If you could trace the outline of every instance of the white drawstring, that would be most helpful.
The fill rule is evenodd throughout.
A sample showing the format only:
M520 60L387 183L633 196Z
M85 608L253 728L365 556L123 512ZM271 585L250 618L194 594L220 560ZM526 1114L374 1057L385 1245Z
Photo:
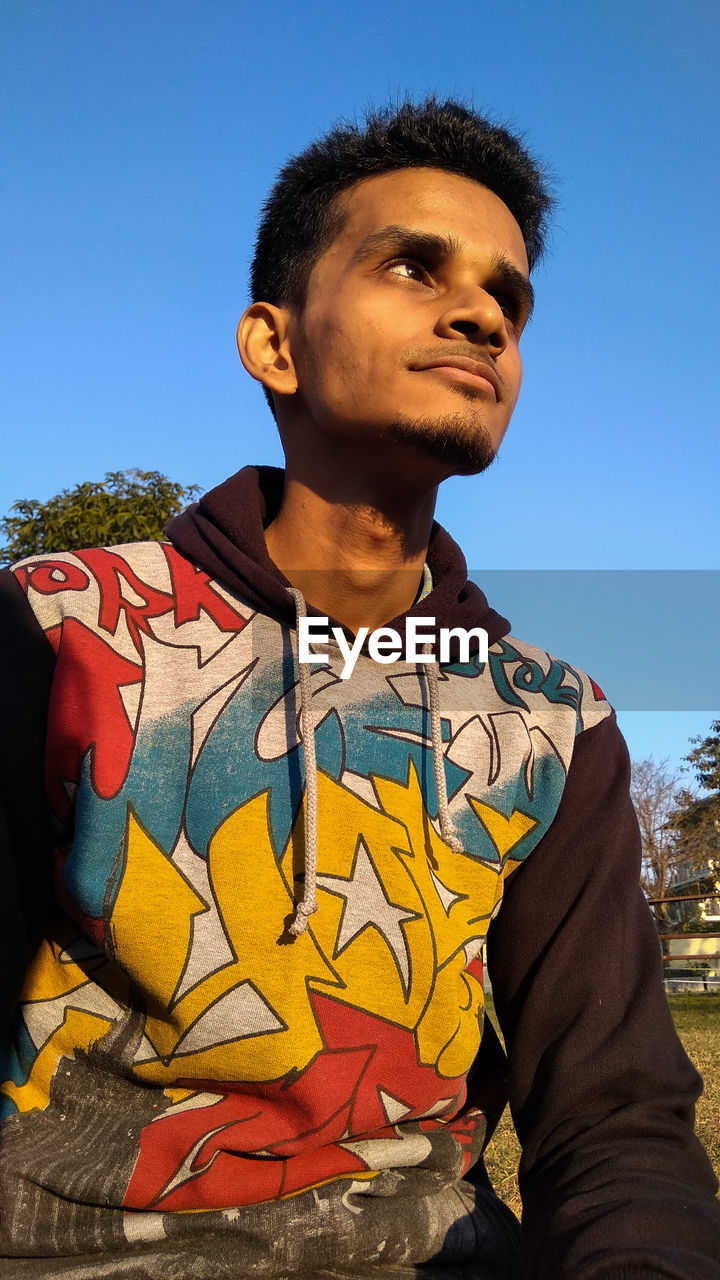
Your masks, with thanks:
M308 919L318 908L316 895L317 883L317 824L318 784L312 708L312 688L309 664L301 664L296 656L299 673L301 712L301 725L305 771L305 870L304 897L296 905L294 918L288 929L292 935L299 936L307 929ZM463 844L457 834L449 809L442 742L437 662L425 664L430 714L433 763L441 838L453 852L463 853ZM306 617L306 604L302 594L297 588L287 588L295 603L297 632L300 619Z
M296 653L299 675L301 710L301 725L305 771L305 869L304 896L296 906L294 918L288 930L297 937L307 929L308 917L318 909L316 896L317 878L317 771L312 710L312 691L310 670L308 664L300 663ZM299 619L306 617L306 604L302 594L297 588L287 588L288 592L294 600L296 609L296 632L299 627Z
M433 763L437 797L439 823L441 837L453 852L463 853L463 844L457 834L449 809L442 743L438 682L438 664L434 662L426 664L426 677L429 699Z

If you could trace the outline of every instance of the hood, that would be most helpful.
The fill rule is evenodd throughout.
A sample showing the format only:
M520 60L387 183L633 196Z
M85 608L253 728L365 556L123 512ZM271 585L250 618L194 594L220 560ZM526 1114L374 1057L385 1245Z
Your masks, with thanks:
M257 609L292 628L296 623L296 606L287 589L291 585L267 555L263 529L273 521L282 501L284 471L270 466L246 466L170 521L166 531L168 539L179 552ZM440 525L433 521L427 559L434 587L422 601L412 606L412 617L435 617L437 627L485 628L490 645L510 632L509 621L490 608L482 591L467 578L466 562L460 548ZM400 630L404 614L386 624ZM307 612L318 615L310 605Z

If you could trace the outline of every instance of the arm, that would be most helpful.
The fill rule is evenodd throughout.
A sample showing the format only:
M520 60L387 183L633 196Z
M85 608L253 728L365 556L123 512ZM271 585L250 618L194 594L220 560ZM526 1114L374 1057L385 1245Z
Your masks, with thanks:
M43 781L43 761L48 701L55 657L14 576L5 569L0 572L0 974L0 1025L5 1025L15 1007L26 968L38 944L49 908L51 828Z
M660 953L655 928L639 886L640 840L629 794L629 759L613 716L579 736L559 811L546 837L508 882L502 908L488 935L488 967L510 1066L510 1103L523 1152L519 1177L523 1206L523 1276L537 1280L565 1280L566 1276L597 1280L720 1280L720 1206L714 1197L716 1183L704 1151L693 1134L694 1103L702 1087L677 1038L662 987Z

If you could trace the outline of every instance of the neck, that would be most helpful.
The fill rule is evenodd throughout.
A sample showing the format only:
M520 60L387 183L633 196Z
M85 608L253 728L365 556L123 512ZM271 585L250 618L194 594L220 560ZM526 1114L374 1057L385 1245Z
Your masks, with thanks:
M421 494L383 493L377 484L373 493L352 468L344 468L348 474L331 479L314 467L311 484L308 478L288 468L281 508L265 534L269 557L315 609L338 620L355 634L360 626L377 628L412 607L418 591L431 530L436 489Z

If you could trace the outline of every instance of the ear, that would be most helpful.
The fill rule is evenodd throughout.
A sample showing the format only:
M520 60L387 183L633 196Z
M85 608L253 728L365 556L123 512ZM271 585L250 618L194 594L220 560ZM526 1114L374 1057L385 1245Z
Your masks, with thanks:
M293 362L290 352L288 329L290 316L287 309L264 302L254 302L244 312L238 324L236 338L240 358L247 372L271 392L280 395L293 395L298 385Z

